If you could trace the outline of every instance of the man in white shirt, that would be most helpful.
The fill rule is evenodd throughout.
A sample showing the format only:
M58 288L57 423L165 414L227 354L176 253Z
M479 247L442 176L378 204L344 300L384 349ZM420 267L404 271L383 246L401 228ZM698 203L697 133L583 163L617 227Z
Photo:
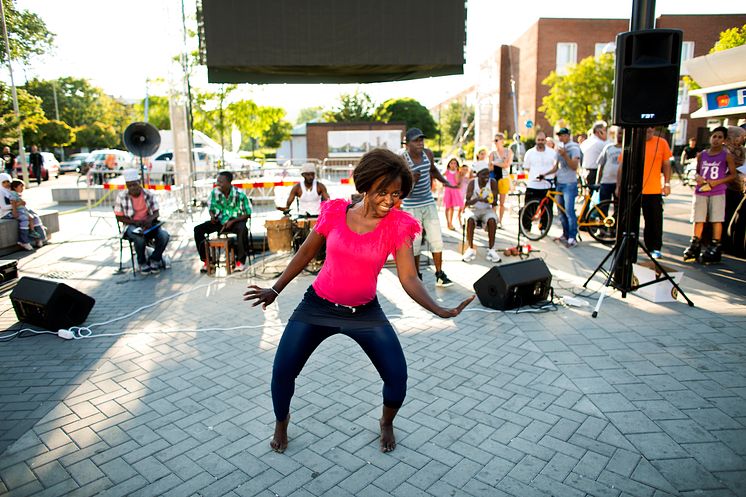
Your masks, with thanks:
M592 128L592 135L580 145L583 156L582 162L582 166L586 172L586 180L588 185L596 184L598 167L597 161L607 143L607 127L606 123L602 121L597 121Z
M557 153L552 149L546 146L547 139L546 134L542 131L538 131L535 136L536 146L528 150L525 155L523 167L528 171L528 178L526 191L524 201L524 205L533 200L540 200L544 198L552 185L545 176L555 177L547 174L553 167L557 159ZM524 220L524 227L528 228L530 225L530 216L534 213L526 213L528 221Z

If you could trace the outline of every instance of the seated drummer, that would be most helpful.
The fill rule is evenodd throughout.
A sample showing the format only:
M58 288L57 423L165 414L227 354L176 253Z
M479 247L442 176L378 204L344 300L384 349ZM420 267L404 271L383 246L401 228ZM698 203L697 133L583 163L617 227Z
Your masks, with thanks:
M293 186L291 190L285 207L277 207L277 210L288 211L296 198L298 199L298 212L300 217L317 217L319 214L321 202L329 200L329 196L326 187L320 182L316 180L316 169L313 163L305 163L301 168L301 174L304 180Z
M194 237L198 252L203 264L200 272L207 272L208 264L205 243L206 235L213 233L233 233L237 234L235 271L243 271L249 247L249 241L247 223L252 211L250 201L244 192L232 185L233 175L230 171L221 171L216 178L217 187L213 189L210 195L208 205L210 220L194 227Z

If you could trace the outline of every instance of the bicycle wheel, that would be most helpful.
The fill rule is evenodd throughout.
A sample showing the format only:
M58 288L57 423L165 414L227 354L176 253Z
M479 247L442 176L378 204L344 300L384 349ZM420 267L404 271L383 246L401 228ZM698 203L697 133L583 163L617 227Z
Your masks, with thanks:
M551 226L553 217L550 202L544 202L543 206L540 200L532 200L526 204L519 212L519 227L521 234L530 240L534 241L539 240L546 236Z
M590 207L588 212L584 218L589 233L595 240L607 245L613 244L616 239L616 207L611 200L604 200Z

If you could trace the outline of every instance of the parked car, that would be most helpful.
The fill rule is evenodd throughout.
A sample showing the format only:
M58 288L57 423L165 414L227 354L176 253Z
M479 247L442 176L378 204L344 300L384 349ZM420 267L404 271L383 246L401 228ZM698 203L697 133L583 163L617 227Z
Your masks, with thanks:
M151 161L150 180L157 183L174 184L174 171L175 163L172 149L159 154ZM216 170L220 160L220 154L208 149L194 149L193 154L196 172L207 172L212 170Z
M52 153L46 152L40 152L43 158L42 170L41 171L43 181L48 181L50 177L58 178L60 171L60 163ZM36 179L29 162L30 153L26 153L25 156L26 163L28 166L29 179ZM22 174L22 167L17 164L16 167L16 176L20 178Z
M194 148L193 153L197 179L202 178L209 173L215 174L218 169L231 171L238 176L245 177L250 177L259 175L262 167L259 163L242 158L231 151L224 154L225 166L220 166L222 158L220 150L208 148ZM158 183L174 184L174 169L175 165L172 149L156 155L151 161L150 181Z
M132 155L128 152L115 149L101 149L92 151L85 159L82 167L90 177L90 183L98 184L102 184L106 178L117 176L122 170L135 167L135 164Z
M68 159L60 163L59 168L60 174L63 174L67 172L81 172L83 164L85 160L90 154L88 153L76 153L69 156Z

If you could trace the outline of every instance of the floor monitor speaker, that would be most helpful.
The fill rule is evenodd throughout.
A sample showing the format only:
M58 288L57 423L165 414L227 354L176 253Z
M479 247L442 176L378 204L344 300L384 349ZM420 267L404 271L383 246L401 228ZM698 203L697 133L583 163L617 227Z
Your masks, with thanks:
M19 321L41 327L48 330L55 331L60 329L82 324L95 304L95 300L81 292L65 284L31 277L22 277L9 296Z
M613 106L613 120L616 125L642 127L670 124L676 121L679 89L679 76L683 34L681 30L667 29L653 29L618 34L616 40L616 69Z
M552 275L542 259L530 259L522 261L493 267L478 280L474 284L474 289L481 304L486 307L501 310L511 309L544 301L548 298L551 285Z

